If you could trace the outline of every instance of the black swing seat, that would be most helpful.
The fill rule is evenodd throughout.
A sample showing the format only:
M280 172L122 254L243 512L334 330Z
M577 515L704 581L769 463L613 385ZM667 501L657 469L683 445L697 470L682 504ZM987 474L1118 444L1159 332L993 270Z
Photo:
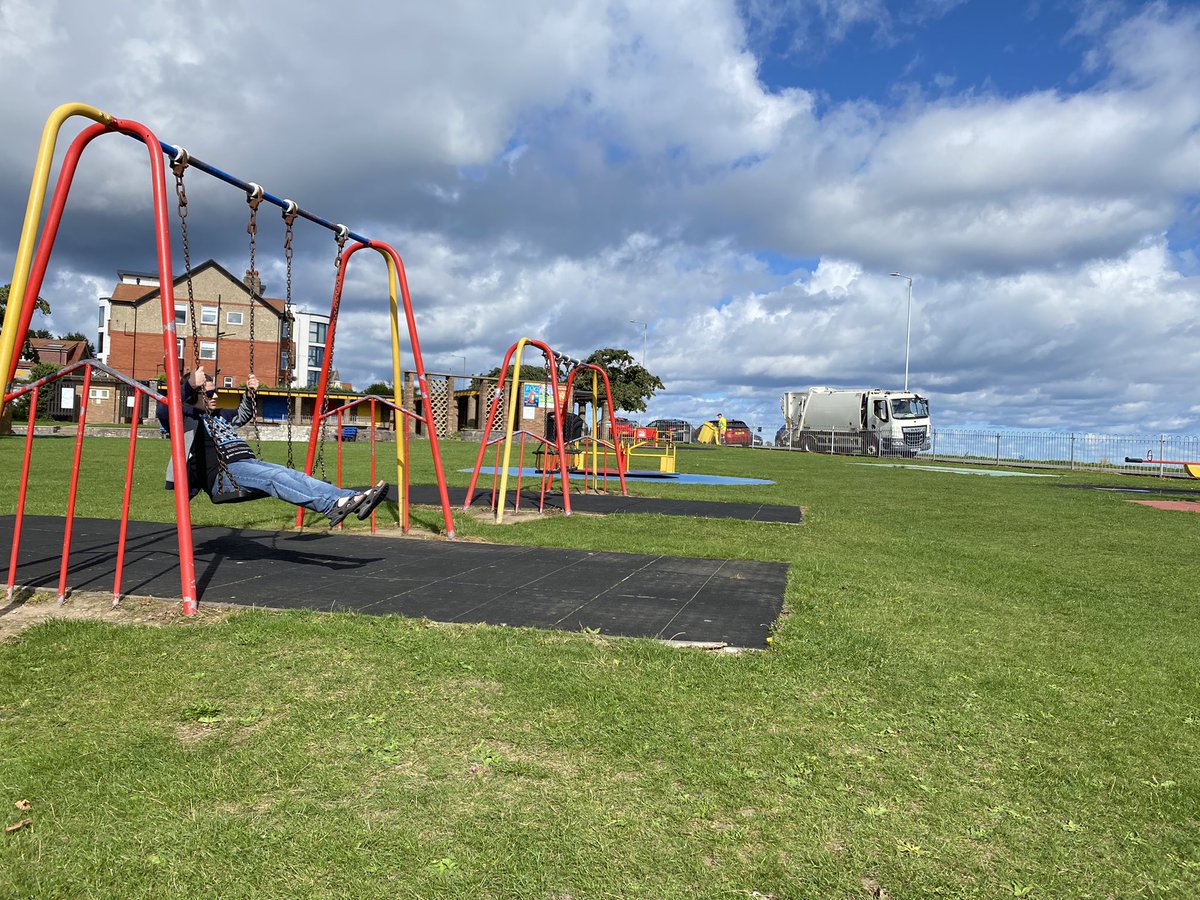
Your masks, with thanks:
M222 491L215 488L211 491L206 491L212 504L237 503L251 501L271 497L266 493L258 490L248 489L231 489Z
M257 489L243 488L230 481L232 476L227 475L223 478L221 469L215 467L208 470L205 488L205 492L213 504L234 503L251 501L270 497L271 495Z

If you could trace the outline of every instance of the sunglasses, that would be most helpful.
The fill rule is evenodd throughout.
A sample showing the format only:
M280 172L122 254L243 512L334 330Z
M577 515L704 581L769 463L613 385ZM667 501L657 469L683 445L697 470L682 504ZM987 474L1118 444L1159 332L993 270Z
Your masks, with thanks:
M204 392L208 398L216 398L219 392L215 389Z

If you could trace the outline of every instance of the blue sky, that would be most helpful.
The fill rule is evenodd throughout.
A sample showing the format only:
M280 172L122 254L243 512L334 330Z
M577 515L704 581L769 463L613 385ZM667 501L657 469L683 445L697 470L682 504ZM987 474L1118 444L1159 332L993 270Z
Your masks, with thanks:
M0 15L0 79L27 87L0 96L8 133L0 158L0 264L10 266L43 120L58 103L80 100L150 125L163 140L400 250L407 264L428 368L490 370L519 337L540 338L572 357L609 345L640 352L645 321L648 366L668 385L641 417L709 418L718 410L774 431L780 393L815 385L898 387L903 380L906 287L891 271L914 275L910 384L928 396L942 426L1200 434L1200 289L1196 253L1200 160L1200 12L1194 3L823 0L612 0L571 6L550 0L459 0L376 9L350 4L333 20L321 3L266 0L249 11L215 0L191 4L6 0ZM56 331L89 330L118 269L154 269L143 158L131 146L108 144L82 164L46 286ZM363 385L390 373L381 274L364 268L349 277L335 358L345 378ZM244 268L244 202L225 187L192 185L194 254ZM313 309L329 305L329 239L312 231L297 233L297 291ZM268 293L282 293L282 261L266 230L259 259Z
M833 103L861 100L887 105L900 101L913 86L932 96L974 91L1010 96L1041 90L1073 91L1087 88L1096 78L1085 70L1083 58L1089 46L1080 30L1079 5L1059 2L966 2L949 4L890 4L883 20L873 17L840 27L825 17L797 11L777 27L767 27L753 44L761 57L760 77L771 88L815 84ZM804 43L797 46L796 32L805 34Z

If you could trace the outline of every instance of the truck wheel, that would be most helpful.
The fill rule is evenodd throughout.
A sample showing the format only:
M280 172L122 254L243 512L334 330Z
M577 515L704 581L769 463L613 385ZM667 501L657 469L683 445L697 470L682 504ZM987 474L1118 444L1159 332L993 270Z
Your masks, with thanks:
M802 437L800 442L802 450L809 452L817 452L817 444L815 438L809 434Z
M869 436L864 439L864 447L863 447L865 455L875 457L879 455L880 449L878 440L874 436Z

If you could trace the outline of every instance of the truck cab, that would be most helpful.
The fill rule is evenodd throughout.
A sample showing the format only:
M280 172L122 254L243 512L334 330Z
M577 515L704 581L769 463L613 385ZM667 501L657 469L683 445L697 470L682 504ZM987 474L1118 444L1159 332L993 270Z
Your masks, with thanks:
M864 394L863 403L864 408L870 404L863 419L864 429L874 437L867 451L870 455L901 455L910 456L921 450L930 449L930 421L928 400L917 395L900 392L873 391Z

